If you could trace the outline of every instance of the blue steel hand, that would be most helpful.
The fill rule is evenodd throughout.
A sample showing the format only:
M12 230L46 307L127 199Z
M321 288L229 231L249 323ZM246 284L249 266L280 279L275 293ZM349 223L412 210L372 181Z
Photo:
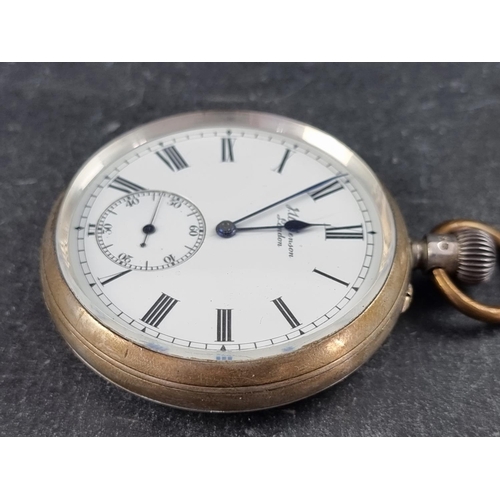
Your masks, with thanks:
M216 228L216 231L219 236L227 238L233 236L238 230L245 230L242 228L237 228L236 225L248 219L272 208L311 191L313 191L339 178L346 176L348 174L344 173L330 178L308 187L260 209L233 222L233 221L226 220L219 223Z
M313 191L318 188L339 178L346 176L348 174L340 174L320 182L307 188L293 194L285 198L271 204L239 219L233 222L235 225L254 216L259 214L276 206L308 192Z
M294 219L288 221L283 225L271 226L249 227L237 227L236 230L237 232L244 231L260 230L273 229L285 229L292 232L298 232L306 228L314 226L320 226L324 227L326 226L330 226L329 224L317 223L319 224L311 223L307 223L303 221Z

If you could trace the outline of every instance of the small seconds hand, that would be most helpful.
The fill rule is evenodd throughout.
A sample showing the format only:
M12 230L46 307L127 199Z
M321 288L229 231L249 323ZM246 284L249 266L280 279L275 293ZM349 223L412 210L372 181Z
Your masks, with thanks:
M163 194L164 193L160 194L159 199L154 212L151 222L143 227L143 231L145 234L144 240L143 241L140 245L141 247L145 247L149 235L156 231L156 229L154 225L153 225L159 210L159 208L163 198Z

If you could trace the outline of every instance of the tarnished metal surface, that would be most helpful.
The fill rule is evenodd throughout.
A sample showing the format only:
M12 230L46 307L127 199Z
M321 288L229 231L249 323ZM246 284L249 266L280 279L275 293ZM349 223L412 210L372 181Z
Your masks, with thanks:
M411 268L410 246L405 226L399 210L391 199L396 225L396 256L388 278L379 295L353 322L335 334L305 346L298 351L253 361L222 362L187 359L160 354L138 346L117 335L95 320L78 302L63 279L56 259L54 232L58 204L54 209L46 227L42 246L41 277L45 300L59 331L77 355L99 374L126 390L155 401L181 408L205 411L242 411L268 408L286 404L316 393L338 382L354 371L369 359L389 334L402 310L406 299Z

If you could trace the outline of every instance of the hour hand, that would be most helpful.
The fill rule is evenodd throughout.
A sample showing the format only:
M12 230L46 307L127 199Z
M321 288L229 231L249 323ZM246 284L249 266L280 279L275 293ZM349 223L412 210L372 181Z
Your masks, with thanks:
M292 232L298 232L306 228L315 226L319 226L323 227L330 226L330 224L320 223L309 223L299 220L290 220L285 223L283 227L287 230L291 231Z
M299 220L288 220L284 225L268 226L239 227L236 227L235 223L228 221L224 221L219 224L216 229L219 236L225 237L227 238L233 236L237 232L276 229L285 229L292 232L298 232L304 229L315 226L320 226L322 227L329 226L329 224L319 223L309 223Z

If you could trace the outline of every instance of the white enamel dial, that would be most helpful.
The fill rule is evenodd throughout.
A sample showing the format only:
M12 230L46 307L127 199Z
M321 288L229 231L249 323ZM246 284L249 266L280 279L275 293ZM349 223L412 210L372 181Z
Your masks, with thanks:
M314 129L272 115L217 113L172 119L140 128L118 140L84 165L70 187L61 211L56 236L58 255L63 273L76 297L96 318L118 334L149 349L178 356L227 361L234 361L288 352L340 329L362 312L379 291L385 280L394 254L392 215L379 183L363 162L340 142ZM222 221L232 221L237 231L225 238L215 231ZM295 232L283 228L284 224L295 219L311 225Z

